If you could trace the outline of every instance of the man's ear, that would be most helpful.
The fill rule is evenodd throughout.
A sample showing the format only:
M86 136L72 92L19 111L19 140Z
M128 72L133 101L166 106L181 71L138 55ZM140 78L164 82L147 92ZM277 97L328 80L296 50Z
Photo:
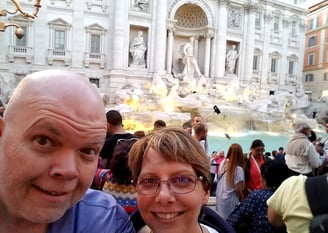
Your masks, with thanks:
M0 138L2 136L4 129L4 124L5 126L3 118L1 116L0 119Z

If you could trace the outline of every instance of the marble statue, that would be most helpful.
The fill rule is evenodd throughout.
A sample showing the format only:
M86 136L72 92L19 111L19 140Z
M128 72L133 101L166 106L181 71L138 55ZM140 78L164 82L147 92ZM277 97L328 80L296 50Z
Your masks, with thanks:
M195 71L199 78L200 77L202 76L196 58L194 57L193 50L193 45L194 39L192 36L187 43L183 43L181 46L181 50L183 59L183 62L185 65L184 69L182 73L185 77L184 76L184 81L189 81L194 79L194 72L195 74Z
M228 50L227 54L226 55L226 72L229 74L233 74L235 73L235 69L237 58L238 60L239 55L236 49L236 45L232 45L232 48Z
M146 62L145 64L145 59L146 45L143 38L143 34L142 31L138 31L137 35L133 40L131 43L130 48L130 50L129 50L132 57L131 67L132 66L143 67L144 69Z

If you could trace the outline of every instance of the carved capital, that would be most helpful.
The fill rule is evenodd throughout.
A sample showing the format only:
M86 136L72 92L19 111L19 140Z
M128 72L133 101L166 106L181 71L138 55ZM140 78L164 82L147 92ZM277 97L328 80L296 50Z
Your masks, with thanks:
M273 17L272 13L270 12L266 12L264 15L264 19L266 23L270 23L272 21Z
M218 4L221 5L227 5L232 1L230 0L218 0Z
M258 4L254 2L251 2L245 5L245 9L250 12L255 12L259 9L259 5Z

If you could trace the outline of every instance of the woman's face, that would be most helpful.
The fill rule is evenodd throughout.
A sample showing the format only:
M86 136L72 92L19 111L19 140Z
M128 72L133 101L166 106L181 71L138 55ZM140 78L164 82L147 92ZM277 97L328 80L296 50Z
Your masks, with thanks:
M157 192L151 195L141 195L139 192L137 196L138 207L145 222L155 233L166 232L172 233L191 232L199 232L198 218L201 207L207 203L209 196L209 191L205 191L200 180L196 180L196 185L194 190L188 193L182 194L175 194L171 190L166 182L161 182ZM157 178L162 181L167 181L169 178L177 176L191 176L196 177L196 174L191 165L186 163L171 161L166 161L161 154L151 148L145 156L142 163L141 171L139 177L152 177Z
M263 155L265 151L264 146L257 146L259 147L252 148L252 155L256 158L257 158Z

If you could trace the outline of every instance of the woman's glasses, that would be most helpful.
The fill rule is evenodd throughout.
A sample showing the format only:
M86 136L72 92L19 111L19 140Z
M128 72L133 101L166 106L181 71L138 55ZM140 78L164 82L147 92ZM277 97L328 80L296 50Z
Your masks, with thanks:
M182 176L177 176L171 177L167 180L160 180L159 178L155 177L140 177L132 181L136 184L136 190L138 194L143 195L151 195L156 194L161 184L162 183L166 183L171 191L176 194L184 194L192 192L195 188L197 180L203 180L202 176L197 177L193 176L188 176L180 175Z
M257 153L264 153L265 151L265 149L263 148L256 148L253 150Z

